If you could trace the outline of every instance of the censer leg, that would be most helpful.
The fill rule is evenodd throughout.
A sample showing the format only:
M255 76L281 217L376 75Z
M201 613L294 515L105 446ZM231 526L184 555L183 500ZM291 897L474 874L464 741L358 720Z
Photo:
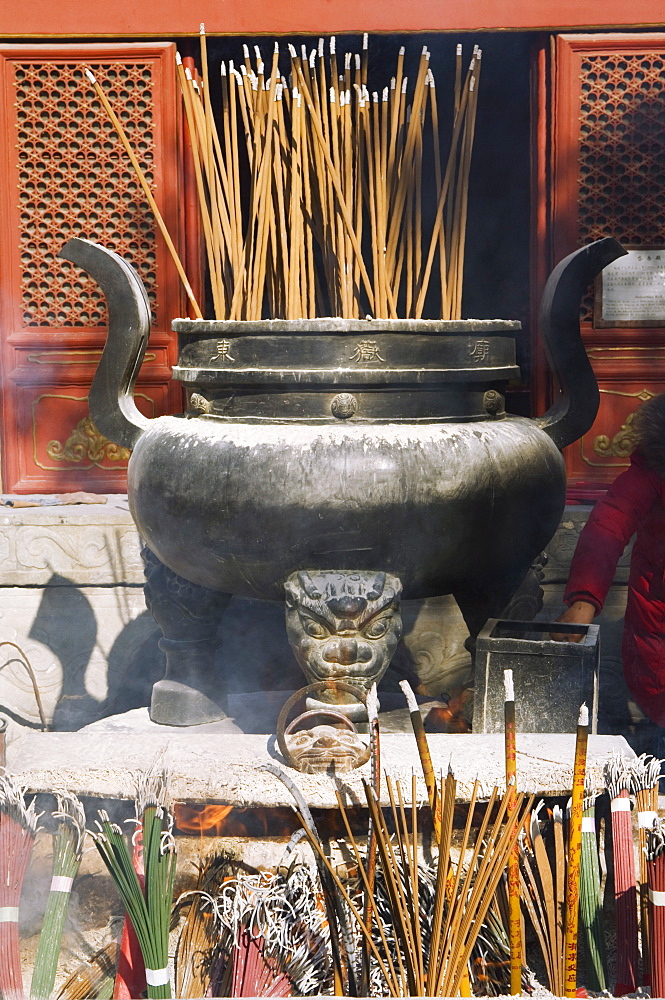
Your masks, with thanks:
M146 577L145 592L146 604L164 634L158 645L166 655L166 670L164 678L153 685L149 718L154 722L174 726L196 725L220 720L227 716L225 692L215 672L215 654L219 644L217 629L232 596L196 585L179 576L159 561L152 551L145 547L142 551Z
M286 621L288 638L296 658L310 684L328 680L343 681L367 692L374 683L378 684L389 665L402 634L402 623L400 611L401 583L395 575L374 571L309 571L294 572L285 582ZM321 703L331 704L355 721L366 718L364 707L351 696L332 691L321 694ZM308 700L308 707L317 707L318 702Z

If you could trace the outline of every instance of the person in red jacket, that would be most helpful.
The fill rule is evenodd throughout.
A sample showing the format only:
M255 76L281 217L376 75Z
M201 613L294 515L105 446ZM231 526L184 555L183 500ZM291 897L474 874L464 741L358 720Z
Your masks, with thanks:
M617 478L603 499L597 503L580 536L571 565L564 601L569 606L559 620L563 622L587 624L601 611L613 579L618 561L631 537L637 534L631 559L622 648L623 670L627 685L637 705L658 727L665 727L665 392L645 403L637 412L634 419L637 441L629 469ZM659 758L665 756L665 730L654 751Z

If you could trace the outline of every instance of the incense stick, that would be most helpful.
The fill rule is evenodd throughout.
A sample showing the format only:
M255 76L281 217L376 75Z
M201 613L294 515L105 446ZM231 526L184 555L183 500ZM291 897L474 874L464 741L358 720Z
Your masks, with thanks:
M202 318L202 314L174 245L146 178L122 126L113 109L103 89L90 69L85 67L85 74L92 85L105 110L129 158L135 173L176 267L185 291L194 311L196 318Z
M569 825L565 931L564 945L565 951L565 997L572 998L576 997L577 979L577 940L579 905L579 887L582 823L588 735L589 715L587 705L582 704L578 720Z
M596 836L595 815L595 795L585 797L582 821L581 872L580 887L580 915L584 937L586 961L587 987L592 990L600 992L606 990L606 966L600 870Z
M604 769L605 782L610 798L612 837L614 863L614 879L617 934L617 955L616 982L613 992L618 996L635 991L637 984L638 958L638 938L636 884L633 845L630 796L631 774L629 767L618 754L610 759Z
M654 757L642 755L631 765L631 790L634 794L637 813L639 852L639 892L641 936L644 984L649 986L651 965L649 952L652 936L649 922L650 916L648 889L647 841L649 832L658 818L658 797L661 761Z
M415 694L406 680L400 681L400 687L407 701L413 731L420 759L431 812L433 825L437 842L440 838L440 829L441 825L439 804L437 800L437 784L426 734Z
M78 872L83 852L86 831L84 810L79 800L74 796L67 793L56 794L57 807L52 816L58 821L58 829L53 839L54 849L52 877L32 976L30 996L36 1000L47 1000L53 992L61 943L74 880Z
M517 842L508 859L508 892L510 960L510 990L513 995L521 993L522 971L522 945L519 866L519 846ZM515 699L512 669L505 669L504 674L505 700L504 705L505 733L505 760L506 786L508 794L514 799L517 779L516 758L516 742Z

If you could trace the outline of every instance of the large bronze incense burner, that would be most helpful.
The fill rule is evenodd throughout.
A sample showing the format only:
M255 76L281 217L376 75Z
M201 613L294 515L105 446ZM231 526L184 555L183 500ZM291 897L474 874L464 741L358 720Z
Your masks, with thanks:
M213 668L218 624L231 594L286 602L289 639L309 681L336 678L365 690L385 672L400 636L399 599L453 594L474 637L489 617L498 617L559 522L566 497L562 449L589 429L597 411L598 390L579 336L578 300L595 274L624 251L614 239L601 240L574 253L556 268L544 292L540 328L562 389L560 400L543 418L527 419L506 414L502 391L517 373L514 336L520 324L503 321L312 320L251 322L176 320L181 354L173 375L189 390L187 413L147 420L135 406L131 393L147 340L151 317L143 287L133 269L113 253L88 241L72 239L60 254L84 268L102 285L109 307L109 337L90 395L90 411L99 430L116 443L132 449L128 475L129 500L133 516L150 551L148 599L164 633L168 672L153 688L151 718L167 724L186 725L224 717L224 687Z

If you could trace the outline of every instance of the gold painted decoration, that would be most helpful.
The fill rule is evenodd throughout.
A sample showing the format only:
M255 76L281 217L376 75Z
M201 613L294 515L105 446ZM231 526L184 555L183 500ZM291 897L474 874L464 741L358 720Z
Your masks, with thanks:
M88 416L79 421L65 443L55 440L50 441L45 449L51 460L79 463L83 460L87 460L98 466L104 461L112 461L125 462L130 458L131 451L111 442L98 431L93 422L92 418Z
M593 444L594 453L602 457L618 457L625 458L629 456L637 444L637 438L633 426L635 411L629 415L619 431L611 438L607 435L600 435L595 438Z

